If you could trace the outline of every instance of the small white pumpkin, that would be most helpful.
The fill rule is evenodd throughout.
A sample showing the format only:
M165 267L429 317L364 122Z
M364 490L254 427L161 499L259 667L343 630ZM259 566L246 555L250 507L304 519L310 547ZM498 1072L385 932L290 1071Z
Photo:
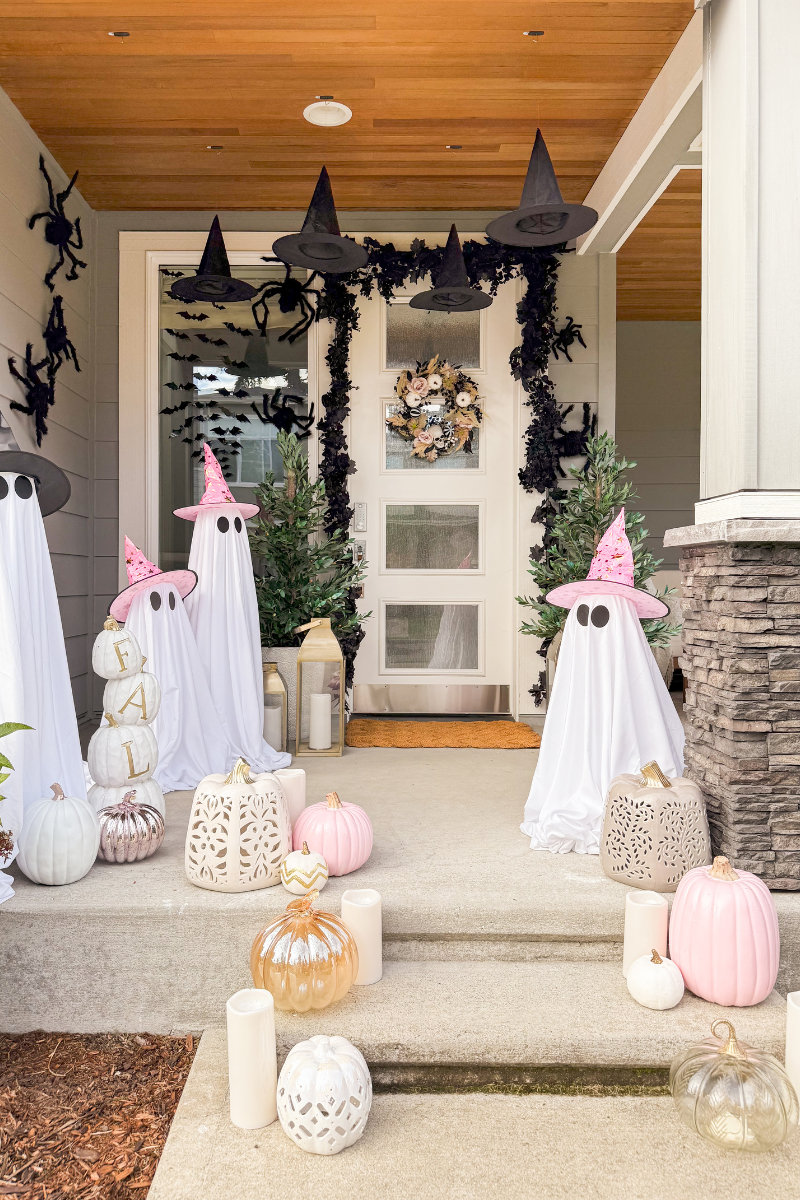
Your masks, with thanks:
M142 651L133 633L121 628L114 618L109 617L94 642L92 654L92 666L95 673L106 679L119 679L128 677L142 670L143 660Z
M629 967L626 981L631 995L642 1006L656 1010L665 1010L675 1007L680 1001L684 993L684 983L682 974L677 965L668 958L662 958L654 949L651 955L645 955L635 960Z
M88 872L96 859L100 840L100 824L96 811L87 801L80 798L67 797L58 783L52 785L53 796L36 801L27 809L22 830L18 838L18 863L24 874L34 882L46 885L65 885L77 881Z
M354 1144L363 1134L372 1104L372 1085L368 1067L360 1051L343 1037L316 1035L295 1045L287 1056L278 1080L277 1099L278 1116L285 1133L305 1151L323 1155L333 1155Z
M96 783L89 789L88 799L98 812L102 809L120 804L131 789L130 783L121 786L109 787ZM165 803L162 788L153 778L142 780L137 780L135 785L136 803L155 808L163 818L165 814Z
M313 889L321 892L328 880L328 868L324 857L319 853L309 851L307 843L303 842L302 849L288 854L281 864L280 871L281 882L286 890L295 895L304 896Z
M108 723L100 727L93 736L89 744L87 757L91 778L105 787L113 787L137 785L150 777L158 762L158 749L154 734L147 725L132 725L120 726L112 715L107 712L103 715Z
M158 713L161 701L161 688L155 676L151 672L141 671L123 678L108 680L104 689L103 702L104 711L110 713L120 725L138 725L151 723Z

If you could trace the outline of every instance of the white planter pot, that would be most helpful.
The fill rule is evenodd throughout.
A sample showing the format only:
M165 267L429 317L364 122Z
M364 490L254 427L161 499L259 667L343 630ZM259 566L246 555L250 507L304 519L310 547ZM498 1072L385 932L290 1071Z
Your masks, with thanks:
M296 697L298 647L262 647L262 662L274 662L286 688L287 698L287 750L294 755L296 728ZM308 690L304 703L302 739L308 741L309 731L309 714L308 691L323 691L324 664L305 664L304 669L304 681Z

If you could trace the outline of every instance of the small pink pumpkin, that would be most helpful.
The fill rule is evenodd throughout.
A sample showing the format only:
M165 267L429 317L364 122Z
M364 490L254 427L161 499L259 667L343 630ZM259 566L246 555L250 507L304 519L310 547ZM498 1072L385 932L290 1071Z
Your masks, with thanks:
M369 858L373 844L373 832L369 818L362 808L354 804L341 802L336 792L327 793L325 802L309 806L302 811L293 828L293 847L300 850L305 841L310 850L322 855L327 863L330 876L341 876L356 870Z
M670 956L683 975L686 987L696 995L708 1001L728 1006L749 1006L762 1002L773 989L778 972L780 944L777 913L773 899L764 882L752 873L734 870L726 857L715 857L712 866L700 866L688 872L679 883L672 907L669 930Z

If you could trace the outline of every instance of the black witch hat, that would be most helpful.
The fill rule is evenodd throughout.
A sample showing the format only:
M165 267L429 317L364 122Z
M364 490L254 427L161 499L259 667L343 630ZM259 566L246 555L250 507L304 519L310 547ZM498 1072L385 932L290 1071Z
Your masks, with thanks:
M199 268L195 276L181 279L174 282L170 291L173 298L183 301L231 302L251 300L258 290L246 282L232 277L224 241L217 215L211 225Z
M71 486L67 475L57 465L40 455L21 451L2 451L0 455L0 476L4 473L15 473L21 476L26 476L34 481L42 517L46 516L62 508L70 498ZM8 482L0 477L0 501L8 494ZM17 493L23 497L23 492L17 488Z
M522 247L550 246L564 243L584 233L598 221L598 213L588 206L564 203L542 132L538 128L519 208L492 221L486 228L487 236L503 244Z
M365 265L368 258L367 251L351 238L341 235L327 169L323 166L300 233L286 235L273 242L273 251L285 264L308 268L322 273L339 274L351 272Z
M455 224L452 224L440 267L435 276L433 289L416 295L410 301L410 307L435 311L472 311L490 306L493 298L479 289L474 289L470 286L461 246Z

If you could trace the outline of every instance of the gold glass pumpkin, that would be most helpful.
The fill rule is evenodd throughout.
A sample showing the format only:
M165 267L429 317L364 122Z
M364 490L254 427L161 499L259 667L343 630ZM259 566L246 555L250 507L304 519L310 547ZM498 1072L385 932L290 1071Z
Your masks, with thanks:
M270 991L277 1009L301 1012L323 1009L343 998L355 979L358 971L358 952L354 939L341 919L330 913L315 910L312 905L319 895L315 889L305 896L288 904L286 911L273 921L257 935L252 946L250 963L254 986Z
M691 1046L674 1060L670 1069L670 1088L681 1120L706 1140L723 1149L763 1152L775 1148L796 1128L798 1121L798 1099L786 1072L775 1057L737 1040L733 1026L725 1020L718 1020L712 1026L712 1036ZM722 1025L727 1031L727 1037L715 1036L715 1030Z

